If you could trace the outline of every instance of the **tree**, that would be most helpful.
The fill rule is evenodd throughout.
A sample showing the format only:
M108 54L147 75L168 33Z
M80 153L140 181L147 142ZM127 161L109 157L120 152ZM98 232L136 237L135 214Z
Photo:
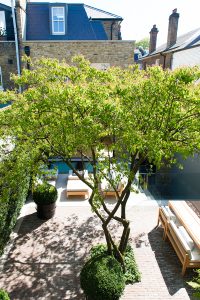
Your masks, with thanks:
M146 160L159 167L164 163L169 165L176 163L174 154L179 153L186 157L198 151L200 147L200 90L199 85L194 83L200 76L199 69L193 68L179 69L175 71L163 70L159 67L153 67L143 71L138 70L137 66L132 66L127 69L111 68L106 71L97 70L81 57L76 57L73 61L73 65L69 66L64 61L60 63L56 60L42 59L32 66L32 70L23 70L21 77L12 76L16 84L26 87L21 95L14 91L1 93L0 98L13 100L12 108L1 113L1 137L11 136L19 152L22 151L29 152L36 173L38 161L44 160L50 156L60 156L80 179L91 188L92 192L89 201L92 209L101 221L107 244L109 254L114 253L124 268L123 256L128 242L130 231L129 222L126 217L126 206L135 176L141 164ZM87 179L73 167L71 158L78 155L83 160L87 159L93 167L93 176ZM112 209L108 208L105 202L105 196L100 187L103 179L116 191L116 204ZM115 241L109 229L109 225L113 220L119 223L123 229L120 240ZM118 192L117 186L123 179L125 184L122 194Z
M149 38L147 37L145 38L144 38L138 41L136 41L136 47L142 47L144 49L148 49L149 47Z

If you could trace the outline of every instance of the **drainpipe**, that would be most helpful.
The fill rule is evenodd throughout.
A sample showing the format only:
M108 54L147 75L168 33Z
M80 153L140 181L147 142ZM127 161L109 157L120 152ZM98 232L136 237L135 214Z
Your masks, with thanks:
M11 0L11 7L12 11L13 23L14 30L15 42L16 55L17 67L17 71L19 77L21 74L20 64L19 49L18 38L17 31L16 20L15 13L14 4L13 0ZM19 92L21 93L22 89L21 91L21 86L19 86Z
M113 40L113 26L115 23L115 22L114 20L111 24L111 40Z
M163 60L164 58L163 63L163 69L165 69L166 65L166 55L164 55L161 51L160 55L163 56Z

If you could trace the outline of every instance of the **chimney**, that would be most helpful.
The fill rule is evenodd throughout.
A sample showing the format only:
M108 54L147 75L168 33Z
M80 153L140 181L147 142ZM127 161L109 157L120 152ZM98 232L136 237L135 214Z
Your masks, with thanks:
M179 18L179 14L177 13L177 9L174 9L172 12L172 13L169 17L168 35L167 42L167 48L168 48L175 44L177 39L178 23Z
M157 25L153 25L153 27L150 32L150 38L149 49L149 53L151 53L155 51L156 49L157 38L158 30L156 26Z

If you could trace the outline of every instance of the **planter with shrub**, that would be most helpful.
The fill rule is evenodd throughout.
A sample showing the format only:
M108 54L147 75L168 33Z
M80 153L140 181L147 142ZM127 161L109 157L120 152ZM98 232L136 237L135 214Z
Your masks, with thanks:
M37 216L41 219L49 219L53 217L55 213L56 204L57 196L57 189L53 186L46 182L41 183L43 184L39 184L34 187L33 194L33 199L34 201L37 205Z
M10 300L10 298L8 294L5 290L1 289L0 290L0 300Z

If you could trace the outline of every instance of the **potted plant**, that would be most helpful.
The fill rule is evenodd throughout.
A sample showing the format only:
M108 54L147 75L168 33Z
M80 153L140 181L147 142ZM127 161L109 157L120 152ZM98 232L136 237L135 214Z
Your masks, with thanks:
M0 290L0 300L10 300L10 298L8 294L5 290L1 289Z
M56 204L57 196L57 189L53 186L46 182L42 182L41 184L38 184L34 187L33 192L33 199L34 201L37 205L37 216L41 219L49 219L53 217L55 213Z
M7 33L5 29L1 27L0 28L0 41L2 41L6 40Z

